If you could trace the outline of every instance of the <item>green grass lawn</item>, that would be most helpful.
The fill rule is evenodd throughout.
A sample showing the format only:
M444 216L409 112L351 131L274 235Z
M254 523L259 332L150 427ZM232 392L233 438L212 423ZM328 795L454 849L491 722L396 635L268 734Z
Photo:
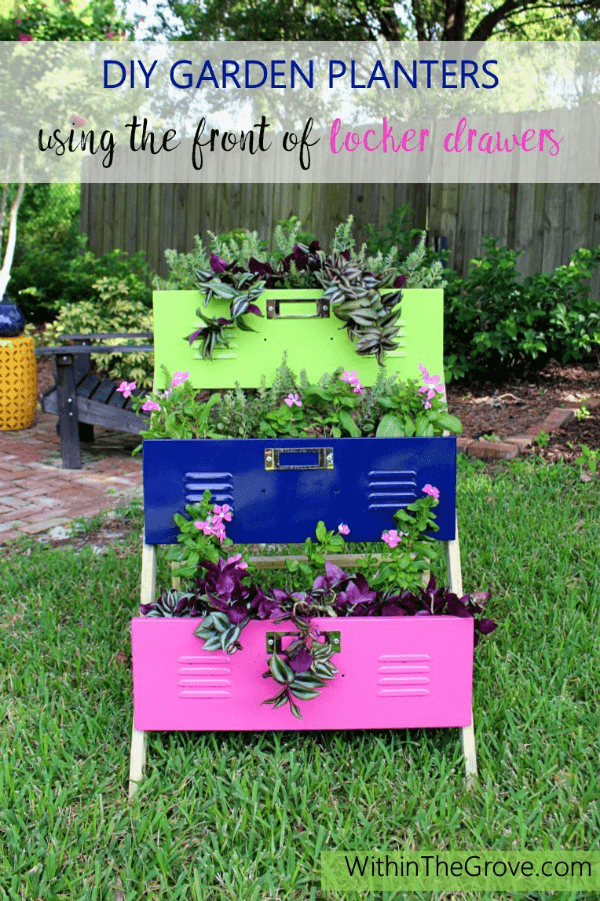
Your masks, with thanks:
M283 734L152 734L150 741L148 775L130 807L126 792L132 708L129 627L139 588L139 512L129 543L100 556L28 543L0 553L4 597L0 649L0 899L131 901L337 899L343 896L320 891L319 858L323 850L420 850L424 848L490 852L542 849L599 850L599 736L600 478L583 484L576 469L519 463L490 470L461 461L458 500L465 590L492 589L491 615L501 627L476 649L474 704L480 779L467 794L457 730ZM355 896L359 898L507 898L508 894L398 894ZM599 894L556 893L552 898L575 901ZM159 583L167 586L167 567L159 567ZM551 896L533 892L528 899Z

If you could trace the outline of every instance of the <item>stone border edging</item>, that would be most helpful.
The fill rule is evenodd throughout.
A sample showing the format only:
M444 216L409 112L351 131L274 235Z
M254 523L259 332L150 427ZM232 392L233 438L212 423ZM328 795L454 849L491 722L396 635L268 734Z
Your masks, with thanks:
M525 433L507 438L500 441L492 441L481 438L477 439L464 438L459 436L457 440L457 449L459 453L464 453L485 460L509 460L514 458L532 445L539 433L543 431L550 433L571 421L575 416L575 411L585 405L586 409L591 410L600 406L600 398L592 397L578 404L573 404L563 407L554 407L547 415L543 421L528 428Z

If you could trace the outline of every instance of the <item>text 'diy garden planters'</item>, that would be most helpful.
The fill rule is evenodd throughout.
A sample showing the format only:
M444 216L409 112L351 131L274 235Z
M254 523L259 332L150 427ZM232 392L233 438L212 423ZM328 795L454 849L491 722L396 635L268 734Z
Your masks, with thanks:
M452 437L419 438L180 440L145 440L143 450L146 543L165 544L176 542L177 530L173 520L174 511L183 513L186 505L201 500L204 490L210 490L213 503L229 505L235 514L228 534L237 543L301 543L313 532L316 520L323 519L330 529L341 522L351 523L353 541L379 541L383 530L394 527L393 513L416 500L425 484L436 485L440 493L436 517L439 528L436 538L450 541L455 535L456 438Z
M302 706L303 720L295 719L287 706L279 709L260 705L273 694L273 681L265 679L268 633L285 633L294 627L290 623L250 622L243 632L243 650L233 655L203 651L201 642L193 634L200 620L189 618L135 618L132 623L134 698L134 722L136 730L235 730L393 728L469 726L471 721L473 646L473 618L419 616L415 617L372 617L342 618L318 623L321 631L339 632L340 651L332 658L339 671L334 681L326 687L318 698Z

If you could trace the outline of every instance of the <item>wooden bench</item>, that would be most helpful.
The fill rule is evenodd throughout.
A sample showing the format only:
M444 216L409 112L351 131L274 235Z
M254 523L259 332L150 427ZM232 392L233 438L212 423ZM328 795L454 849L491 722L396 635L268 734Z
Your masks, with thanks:
M91 343L96 340L117 339L145 339L149 342L154 340L152 333L101 333L97 334L60 335L61 340L74 342L56 347L36 348L36 355L52 355L55 385L41 396L42 411L58 415L57 429L60 435L63 469L81 469L81 441L90 442L94 440L93 425L100 425L114 430L137 434L148 427L149 413L135 413L131 406L131 398L126 398L116 390L119 382L108 378L101 379L91 372L91 354L112 353L153 352L153 343L115 346ZM142 394L144 390L136 389L131 397Z

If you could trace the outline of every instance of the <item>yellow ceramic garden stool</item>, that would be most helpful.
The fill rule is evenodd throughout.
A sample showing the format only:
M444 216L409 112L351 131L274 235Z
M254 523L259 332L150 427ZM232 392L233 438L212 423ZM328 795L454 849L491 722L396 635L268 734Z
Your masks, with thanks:
M17 430L27 428L34 422L37 403L37 373L33 339L23 336L17 337L0 337L0 430Z

